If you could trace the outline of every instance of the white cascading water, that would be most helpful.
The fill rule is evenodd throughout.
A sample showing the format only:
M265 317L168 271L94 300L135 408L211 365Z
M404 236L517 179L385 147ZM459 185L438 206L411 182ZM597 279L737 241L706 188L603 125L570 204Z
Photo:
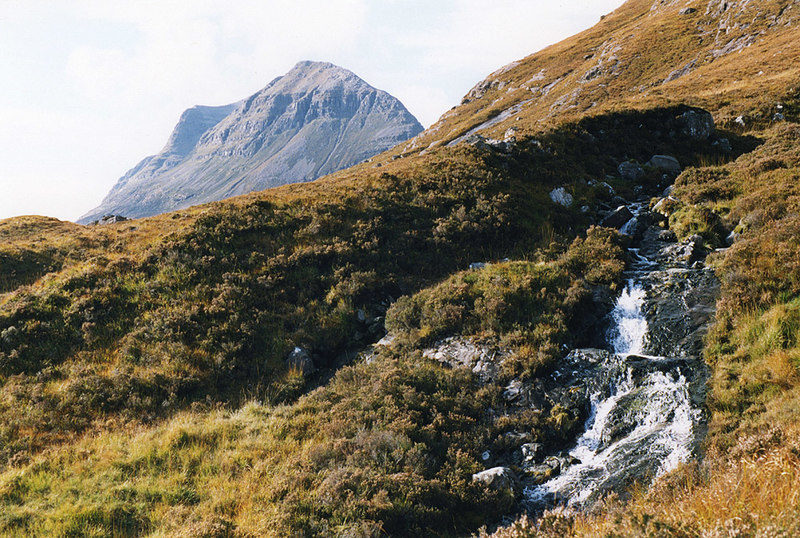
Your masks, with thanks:
M695 424L700 420L700 411L692 406L687 380L678 372L667 373L655 371L646 374L634 383L631 368L623 368L610 387L610 395L592 394L590 415L586 422L585 431L568 454L581 462L570 466L556 477L540 485L526 489L527 498L536 506L559 504L578 507L586 504L594 494L611 492L615 485L626 482L625 475L632 465L646 468L642 477L653 474L660 475L673 469L690 458L695 437ZM643 355L647 331L647 321L643 313L647 292L633 278L619 297L611 314L613 325L609 335L609 343L615 354L609 361L623 361L631 355L646 357L641 360L664 361L664 357L651 357ZM616 413L618 421L621 413L629 427L627 433L617 439L609 432L612 417ZM636 404L616 409L626 399L635 399ZM648 266L653 263L643 258L639 262Z
M643 353L645 338L647 331L647 321L642 312L646 294L645 290L631 279L617 301L611 315L614 322L613 330L614 336L612 342L613 351L618 355L624 356Z

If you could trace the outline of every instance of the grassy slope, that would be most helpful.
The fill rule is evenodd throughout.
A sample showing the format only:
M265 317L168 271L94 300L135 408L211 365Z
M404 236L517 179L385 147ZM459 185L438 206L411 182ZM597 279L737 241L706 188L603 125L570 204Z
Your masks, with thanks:
M713 157L714 147L688 143L680 137L653 134L683 109L606 116L563 127L540 137L541 148L527 144L508 154L469 147L411 159L403 170L339 176L319 183L276 190L112 228L78 230L93 241L96 250L74 262L5 296L0 320L0 437L2 458L22 457L106 420L154 420L205 398L234 402L251 397L281 400L302 389L296 375L285 367L283 359L294 346L306 347L320 366L333 365L340 355L382 336L382 318L390 301L433 283L476 260L535 257L537 245L548 245L557 237L569 239L585 228L589 220L577 207L610 196L603 187L591 186L581 178L603 176L630 154L646 160L653 150L678 155L685 163L697 158L695 150ZM568 184L579 201L570 211L552 203L546 195L553 185ZM119 251L101 255L101 246L116 236ZM157 237L152 232L176 222L173 232ZM621 193L633 186L613 180ZM376 324L358 322L361 315Z
M584 203L592 205L602 194L579 180L608 175L625 158L647 159L651 153L673 153L685 164L717 162L711 148L693 148L651 135L663 122L664 112L610 115L605 112L687 101L707 105L723 121L745 113L760 130L780 101L788 118L796 119L797 66L783 60L798 47L784 9L780 22L745 51L713 60L698 52L698 21L706 31L720 24L702 5L694 16L676 16L677 3L651 11L649 2L632 1L589 31L531 57L496 77L508 83L455 109L416 143L452 139L531 91L507 92L545 69L545 77L567 75L551 92L522 108L513 126L536 136L545 151L523 143L509 156L473 148L441 149L357 167L310 184L294 185L150 219L91 229L34 217L0 222L5 295L0 295L0 450L6 463L0 479L0 529L7 533L127 535L139 533L200 535L370 532L464 532L501 511L510 501L470 485L469 474L480 467L478 450L518 426L546 437L569 432L574 416L517 416L509 423L487 421L482 410L497 403L497 388L477 389L469 376L428 364L417 352L427 338L462 332L498 341L514 349L513 367L535 373L554 359L553 349L568 341L571 313L592 278L583 267L569 265L564 242L586 225L585 217L549 203L547 190L563 183ZM573 532L634 534L654 521L714 528L729 515L713 502L694 520L687 514L763 457L789 466L764 466L789 478L788 495L793 495L791 443L796 369L796 237L791 194L797 178L791 127L753 133L768 142L734 163L686 173L676 191L685 203L671 219L678 231L717 234L716 219L743 232L744 240L717 262L726 284L720 319L709 343L709 360L716 368L711 402L715 416L708 467L664 487L604 520L569 522ZM396 306L388 315L391 323L410 328L405 349L341 371L328 385L290 405L274 407L270 402L293 401L304 381L282 364L285 354L294 344L310 347L319 362L333 364L339 354L373 337L358 321L358 309L381 318L389 301L439 283L408 300L414 316ZM473 261L507 257L550 263L548 273L524 262L444 278ZM762 1L738 17L760 31L787 2ZM617 54L620 74L604 73L582 85L576 82L598 59ZM534 284L545 291L542 317L523 316ZM736 438L754 439L752 448L731 467L725 454ZM617 254L604 239L599 254L610 262L602 282L613 283ZM671 71L698 56L698 69L662 86ZM673 516L658 511L663 500L689 507ZM752 492L743 492L739 512L754 510ZM581 87L575 106L554 104ZM779 422L780 434L763 433L769 420ZM602 55L612 38L623 48ZM585 115L596 117L578 124L567 122ZM236 410L240 401L265 401ZM577 245L578 258L594 259Z
M501 384L480 387L468 372L447 369L423 359L416 344L410 342L397 350L384 350L368 364L363 361L339 371L334 380L291 405L280 407L251 402L235 412L198 405L153 428L136 427L134 432L107 431L52 450L30 464L4 472L0 495L4 508L0 524L7 533L55 534L86 533L173 533L182 530L191 536L235 529L237 535L267 535L388 532L395 535L447 535L469 531L509 509L513 499L472 483L469 476L481 469L480 454L489 444L502 442L504 432L522 429L544 443L581 424L554 408L548 413L490 416L486 408L502 409ZM470 327L468 321L453 330L466 334L478 331L484 338L538 328L550 322L553 314L568 322L579 308L585 273L594 285L618 281L622 267L621 250L608 231L596 230L585 240L576 240L565 254L550 262L509 262L458 274L429 292L451 305L460 303L461 282L471 282L474 294L496 294L491 306L474 306L476 313L467 312L468 320L488 307L499 322L493 327ZM518 307L543 287L550 288L551 309L534 313ZM606 267L587 267L585 259L609 261ZM502 294L491 284L500 278L508 283Z
M681 103L697 106L713 111L718 123L726 127L735 126L734 119L742 114L749 122L768 123L776 109L775 105L787 96L797 94L800 69L794 60L800 53L800 44L796 38L797 7L787 0L761 0L755 3L696 0L684 2L671 1L631 0L607 16L594 27L491 74L475 88L484 87L478 99L469 94L462 105L444 114L440 120L406 147L419 149L444 144L517 104L522 103L520 111L481 133L501 139L508 128L518 129L519 134L535 134L545 126L614 110L639 109ZM751 45L729 54L714 54L729 43L744 40ZM671 74L694 62L688 74L666 83ZM679 9L694 8L697 12L679 16Z

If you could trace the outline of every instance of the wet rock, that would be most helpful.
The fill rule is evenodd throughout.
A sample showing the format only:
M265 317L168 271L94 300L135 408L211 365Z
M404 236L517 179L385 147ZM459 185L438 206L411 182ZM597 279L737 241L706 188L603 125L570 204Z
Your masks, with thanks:
M472 475L473 482L479 482L484 484L491 489L500 492L507 492L514 495L520 490L519 480L511 469L507 467L495 467Z
M651 354L670 357L697 356L701 351L703 338L715 311L716 301L720 285L713 271L702 269L702 264L697 265L683 261L687 258L691 259L694 254L685 250L678 250L683 259L666 259L661 263L674 268L654 273L647 282L647 305L644 312L648 325L648 334L645 350ZM706 255L701 241L689 241L663 247L663 254L674 254L674 247L685 247L694 242L693 248L702 249L701 255Z
M601 433L601 439L604 446L608 446L621 438L626 436L632 432L637 426L636 415L641 412L643 404L640 395L640 391L635 390L630 393L624 395L618 399L616 404L612 410L608 414L606 424Z
M693 244L694 244L695 248L699 249L703 249L705 245L705 243L703 237L698 234L693 234L687 238L687 241Z
M633 162L622 162L618 167L618 172L621 178L628 181L634 182L640 180L644 175L644 171L642 167L637 163Z
M612 186L606 182L605 181L597 184L597 188L604 190L608 193L609 196L614 196L616 193Z
M663 170L675 175L680 174L682 170L681 166L677 159L671 156L665 155L653 155L651 159L646 164L647 166Z
M598 393L608 394L609 388L609 381L618 375L622 364L620 358L605 350L592 348L581 348L571 350L562 360L559 367L546 382L543 388L551 406L557 404L561 406L580 420L585 420L588 415L590 405L590 395Z
M623 205L617 208L602 221L602 226L606 227L619 229L629 221L634 216L628 208L629 207Z
M627 205L628 202L623 198L621 196L615 195L611 198L610 202L613 208L614 207L618 207L623 205Z
M549 194L550 197L553 202L561 205L564 207L569 208L573 204L574 200L572 196L562 186L551 191Z
M640 240L646 231L653 223L656 219L652 213L648 211L643 211L629 220L620 230L620 233L631 236L636 241Z
M538 461L539 461L543 453L543 446L538 443L524 443L520 448L522 465L529 465Z
M691 261L695 254L696 250L694 244L683 242L685 243L678 243L667 246L662 251L662 256L670 259L675 262L679 262L685 264Z
M570 368L582 365L589 365L594 366L603 363L610 357L610 353L604 350L591 348L573 349L564 359L564 363L568 365Z
M678 120L681 125L681 133L693 140L707 140L715 131L715 126L713 117L708 111L700 111L690 110L680 115Z
M525 474L529 477L531 482L537 485L542 484L554 478L560 474L561 470L561 463L559 459L554 457L551 457L546 459L543 463L525 468Z
M517 399L521 396L523 385L522 380L516 379L510 382L504 389L503 394L503 398L507 401L513 401Z
M369 333L374 337L376 337L385 333L385 319L381 316L376 317L369 323L368 328Z
M705 257L706 251L704 241L702 237L696 234L689 237L683 242L668 246L663 249L660 257L666 261L675 264L683 265L691 263Z
M663 230L659 232L657 237L659 241L664 242L672 243L677 241L677 237L673 230Z
M547 457L541 464L535 465L530 465L525 468L526 475L529 476L534 484L541 484L556 477L572 465L581 462L578 459L568 454L562 454L560 455Z
M295 347L286 359L286 364L288 368L298 370L304 376L312 375L316 370L315 366L311 357L307 351L300 347Z

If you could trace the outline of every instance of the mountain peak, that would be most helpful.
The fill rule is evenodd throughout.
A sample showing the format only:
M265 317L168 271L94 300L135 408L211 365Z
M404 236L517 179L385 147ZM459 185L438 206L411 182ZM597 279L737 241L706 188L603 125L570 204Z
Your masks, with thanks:
M305 60L296 63L294 67L290 71L290 73L294 71L306 71L330 69L337 70L348 71L343 68L332 63L323 61Z
M349 89L358 90L374 91L375 89L349 70L328 62L314 61L300 61L286 74L273 80L263 91L287 91L292 94L305 93L313 91L329 91L335 88L347 86Z
M81 218L80 222L91 222L106 214L119 214L131 217L143 217L288 183L312 180L362 161L422 132L422 126L397 99L385 92L374 88L350 71L328 62L300 61L286 74L276 78L264 88L242 101L219 107L195 106L184 112L164 148L159 154L146 158L122 177L98 207Z

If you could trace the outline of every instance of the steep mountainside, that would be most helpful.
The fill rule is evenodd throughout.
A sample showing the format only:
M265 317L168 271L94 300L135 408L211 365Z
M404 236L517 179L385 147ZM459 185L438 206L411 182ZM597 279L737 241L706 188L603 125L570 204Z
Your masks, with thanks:
M591 29L498 70L479 83L465 96L461 105L443 115L439 121L402 148L406 152L456 143L472 132L500 140L511 128L510 136L536 133L545 126L606 111L684 103L712 110L719 125L736 128L738 116L748 124L769 122L777 111L779 98L795 91L800 66L796 60L800 52L796 29L800 8L795 2L776 0L636 0L627 2Z
M293 182L309 181L357 163L389 148L419 133L423 128L400 102L385 92L373 88L351 72L327 63L317 62L300 62L287 74L274 80L261 91L238 103L217 107L198 106L184 112L165 147L159 154L146 158L123 176L99 206L82 217L79 222L87 223L109 214L143 217Z
M800 73L798 67L800 8L795 0L630 0L595 27L492 74L431 129L366 162L309 183L296 183L139 220L88 227L35 216L0 223L0 536L463 536L495 532L498 538L585 536L800 536ZM217 119L208 109L194 118L203 128ZM198 140L224 131L225 118ZM570 502L576 511L541 509Z

